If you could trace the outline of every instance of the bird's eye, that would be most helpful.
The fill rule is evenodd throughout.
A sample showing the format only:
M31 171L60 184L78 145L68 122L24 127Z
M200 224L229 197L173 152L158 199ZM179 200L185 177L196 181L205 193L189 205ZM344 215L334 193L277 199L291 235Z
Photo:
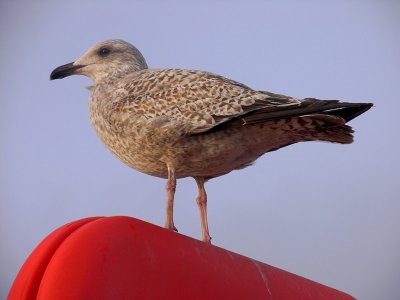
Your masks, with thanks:
M110 52L110 49L105 47L101 48L99 51L99 55L103 57L107 56Z

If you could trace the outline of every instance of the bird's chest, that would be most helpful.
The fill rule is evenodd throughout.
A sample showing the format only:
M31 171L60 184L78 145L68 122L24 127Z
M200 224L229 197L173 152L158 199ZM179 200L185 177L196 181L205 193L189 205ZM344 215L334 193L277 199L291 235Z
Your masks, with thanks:
M129 166L141 172L160 177L165 177L167 173L165 158L166 139L159 138L163 135L159 133L160 127L156 124L148 124L130 112L119 111L112 108L109 104L90 99L89 108L90 120L98 136L108 149L123 162Z

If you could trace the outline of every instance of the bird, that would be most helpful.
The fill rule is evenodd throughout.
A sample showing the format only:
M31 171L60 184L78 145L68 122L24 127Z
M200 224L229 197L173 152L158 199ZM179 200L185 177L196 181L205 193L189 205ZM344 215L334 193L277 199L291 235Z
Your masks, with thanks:
M75 61L55 68L50 75L50 81L73 75L83 75L92 79L94 85L90 87L89 108L90 120L98 136L108 149L125 164L139 172L166 179L166 192L167 196L165 228L177 232L173 219L174 197L177 179L192 177L197 182L198 193L196 200L200 213L202 241L211 243L207 217L207 196L204 183L209 180L249 166L264 154L302 141L321 141L345 144L353 143L353 129L346 123L371 108L372 103L353 103L312 98L301 99L271 92L255 90L241 83L210 72L186 69L160 68L148 68L145 58L135 46L119 38L96 43Z

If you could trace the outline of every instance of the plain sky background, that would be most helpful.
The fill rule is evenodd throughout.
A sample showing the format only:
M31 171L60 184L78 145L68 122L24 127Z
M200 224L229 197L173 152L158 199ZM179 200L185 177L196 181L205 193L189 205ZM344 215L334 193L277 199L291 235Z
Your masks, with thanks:
M0 298L4 299L19 269L31 251L49 233L65 223L85 217L103 215L128 215L159 225L164 225L165 181L131 170L120 162L101 144L89 122L87 104L89 79L77 76L52 82L47 78L55 67L75 60L96 42L111 38L122 38L137 46L145 57L150 67L171 67L207 70L234 79L252 87L302 98L312 97L360 102L373 101L376 107L351 122L356 131L354 144L340 145L313 142L297 144L263 156L254 166L210 181L206 186L209 197L209 224L214 244L344 291L360 299L400 299L400 125L400 1L182 1L1 1L0 6L0 244ZM181 234L201 238L200 222L195 199L197 190L194 179L178 180L175 209L175 222Z

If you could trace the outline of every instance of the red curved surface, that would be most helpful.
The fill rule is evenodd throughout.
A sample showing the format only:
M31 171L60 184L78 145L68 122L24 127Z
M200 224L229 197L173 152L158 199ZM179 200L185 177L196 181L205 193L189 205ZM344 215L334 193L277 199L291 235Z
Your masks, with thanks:
M9 293L8 300L55 299L143 299L320 299L355 299L347 294L257 261L176 233L171 232L151 224L129 217L95 217L79 220L63 226L52 233L34 250L21 269Z

